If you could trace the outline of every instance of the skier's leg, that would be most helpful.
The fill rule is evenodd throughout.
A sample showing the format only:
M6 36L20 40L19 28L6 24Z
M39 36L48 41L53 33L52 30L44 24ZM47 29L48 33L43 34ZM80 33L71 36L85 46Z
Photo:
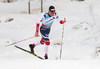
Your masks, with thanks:
M48 47L50 44L49 37L50 29L42 29L41 27L41 31L40 31L43 39L43 43L45 43L45 49L44 47L45 57L44 55L45 59L48 59Z
M43 45L44 44L43 37L41 40L33 44L30 44L29 46L32 53L34 50L33 48L36 46L40 45L41 43ZM44 30L41 30L42 26L40 29L41 35L44 35Z
M45 57L44 55L45 59L48 59L48 46L50 45L50 41L45 41L45 47L44 52L45 50Z

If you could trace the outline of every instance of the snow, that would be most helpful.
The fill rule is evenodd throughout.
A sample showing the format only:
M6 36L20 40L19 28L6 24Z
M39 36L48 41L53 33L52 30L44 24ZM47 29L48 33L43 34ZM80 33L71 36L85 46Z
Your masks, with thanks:
M63 38L64 43L62 49L62 57L63 58L59 59L60 55L60 50L62 33L62 29L63 25L59 24L55 19L55 21L51 29L50 36L51 45L49 47L49 59L47 60L42 60L35 57L16 48L12 45L8 47L4 47L4 45L8 45L15 42L34 36L35 33L36 23L38 19L43 13L40 13L40 0L36 0L34 1L35 2L31 1L31 14L27 14L28 12L28 3L29 2L25 1L10 3L4 3L0 2L0 69L27 69L31 68L36 69L100 69L100 51L99 53L100 47L100 25L99 21L100 15L100 2L99 0L93 1L95 0L88 0L80 2L76 1L72 1L72 2L68 0L69 1L63 0L64 1L58 0L48 0L49 1L45 0L44 3L44 13L47 12L48 12L48 8L50 5L54 5L56 8L56 10L59 15L61 19L66 18L66 22L64 30L64 40ZM27 40L17 44L16 45L25 49L29 50L28 44L34 43L40 40L41 39L41 35L40 37ZM35 51L39 56L44 57L44 46L40 46L42 45L35 47Z

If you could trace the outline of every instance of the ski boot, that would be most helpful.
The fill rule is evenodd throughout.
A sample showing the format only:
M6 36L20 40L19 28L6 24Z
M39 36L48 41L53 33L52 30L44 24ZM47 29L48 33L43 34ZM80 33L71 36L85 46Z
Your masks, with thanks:
M48 59L48 55L46 53L44 57L46 58L44 59Z
M33 44L31 44L29 45L31 53L35 54L34 53L34 49L35 45Z

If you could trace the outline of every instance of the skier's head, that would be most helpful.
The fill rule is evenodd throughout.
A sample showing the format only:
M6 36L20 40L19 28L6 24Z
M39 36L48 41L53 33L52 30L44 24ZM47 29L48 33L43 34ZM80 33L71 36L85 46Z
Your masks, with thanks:
M55 11L55 7L54 6L50 6L49 9L49 13L52 17L54 15Z

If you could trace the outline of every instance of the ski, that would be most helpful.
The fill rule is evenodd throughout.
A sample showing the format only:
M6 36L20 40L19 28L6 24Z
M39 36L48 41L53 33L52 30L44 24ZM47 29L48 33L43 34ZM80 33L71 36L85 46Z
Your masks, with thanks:
M19 49L28 53L40 59L44 60L45 59L41 57L36 54L34 54L27 50L22 48L15 45L15 47Z

